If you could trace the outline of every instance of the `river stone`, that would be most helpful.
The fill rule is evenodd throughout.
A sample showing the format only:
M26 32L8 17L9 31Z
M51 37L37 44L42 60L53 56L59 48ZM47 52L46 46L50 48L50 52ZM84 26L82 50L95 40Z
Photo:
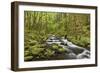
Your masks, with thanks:
M83 52L78 55L77 54L77 59L89 58L90 58L90 51L86 50L83 51L85 52Z
M77 58L76 54L72 53L70 53L66 55L66 58L69 59L76 59Z

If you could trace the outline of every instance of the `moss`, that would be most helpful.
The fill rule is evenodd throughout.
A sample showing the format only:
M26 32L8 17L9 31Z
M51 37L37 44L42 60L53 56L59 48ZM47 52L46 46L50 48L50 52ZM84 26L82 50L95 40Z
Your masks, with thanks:
M33 40L29 42L29 45L33 46L34 45L35 45L39 43L35 40Z
M57 44L52 44L52 48L54 49L58 49L59 47L59 45Z
M40 53L40 52L44 50L44 48L40 48L40 45L36 45L31 47L30 46L32 54L35 55Z
M25 45L25 48L24 46L25 50L29 49L30 45L26 44L28 45Z
M33 56L25 56L24 59L25 61L29 61L32 60Z
M30 52L28 50L24 52L24 56L26 56L30 55Z
M53 55L54 55L55 52L53 50L47 49L46 48L45 55L45 56L49 57Z
M64 53L62 52L66 52L67 51L63 48L59 48L58 51Z

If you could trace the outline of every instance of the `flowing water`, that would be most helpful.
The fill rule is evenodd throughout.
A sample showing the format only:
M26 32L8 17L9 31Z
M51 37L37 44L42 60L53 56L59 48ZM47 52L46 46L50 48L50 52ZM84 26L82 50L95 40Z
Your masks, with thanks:
M90 51L85 48L79 46L74 44L66 39L62 38L58 38L54 36L52 36L48 38L46 42L48 44L55 44L53 43L57 44L62 47L70 53L66 53L65 57L68 59L77 59L90 58Z

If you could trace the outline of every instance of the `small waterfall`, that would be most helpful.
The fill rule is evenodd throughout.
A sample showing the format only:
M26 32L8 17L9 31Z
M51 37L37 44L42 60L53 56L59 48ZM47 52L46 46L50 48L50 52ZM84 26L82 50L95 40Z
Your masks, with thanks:
M48 45L53 44L58 44L59 45L66 50L70 52L66 54L66 58L71 59L77 59L90 58L90 51L87 50L87 49L74 44L66 39L62 38L59 38L54 35L50 37L46 40L46 42Z

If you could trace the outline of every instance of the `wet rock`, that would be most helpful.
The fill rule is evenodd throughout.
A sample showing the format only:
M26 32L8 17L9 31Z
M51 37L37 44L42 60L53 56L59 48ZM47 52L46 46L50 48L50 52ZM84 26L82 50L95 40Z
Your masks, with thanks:
M66 55L66 58L69 59L76 59L77 58L76 54L72 53L70 53Z
M86 50L83 51L85 52L83 52L78 55L77 54L77 59L89 58L90 58L90 51Z

